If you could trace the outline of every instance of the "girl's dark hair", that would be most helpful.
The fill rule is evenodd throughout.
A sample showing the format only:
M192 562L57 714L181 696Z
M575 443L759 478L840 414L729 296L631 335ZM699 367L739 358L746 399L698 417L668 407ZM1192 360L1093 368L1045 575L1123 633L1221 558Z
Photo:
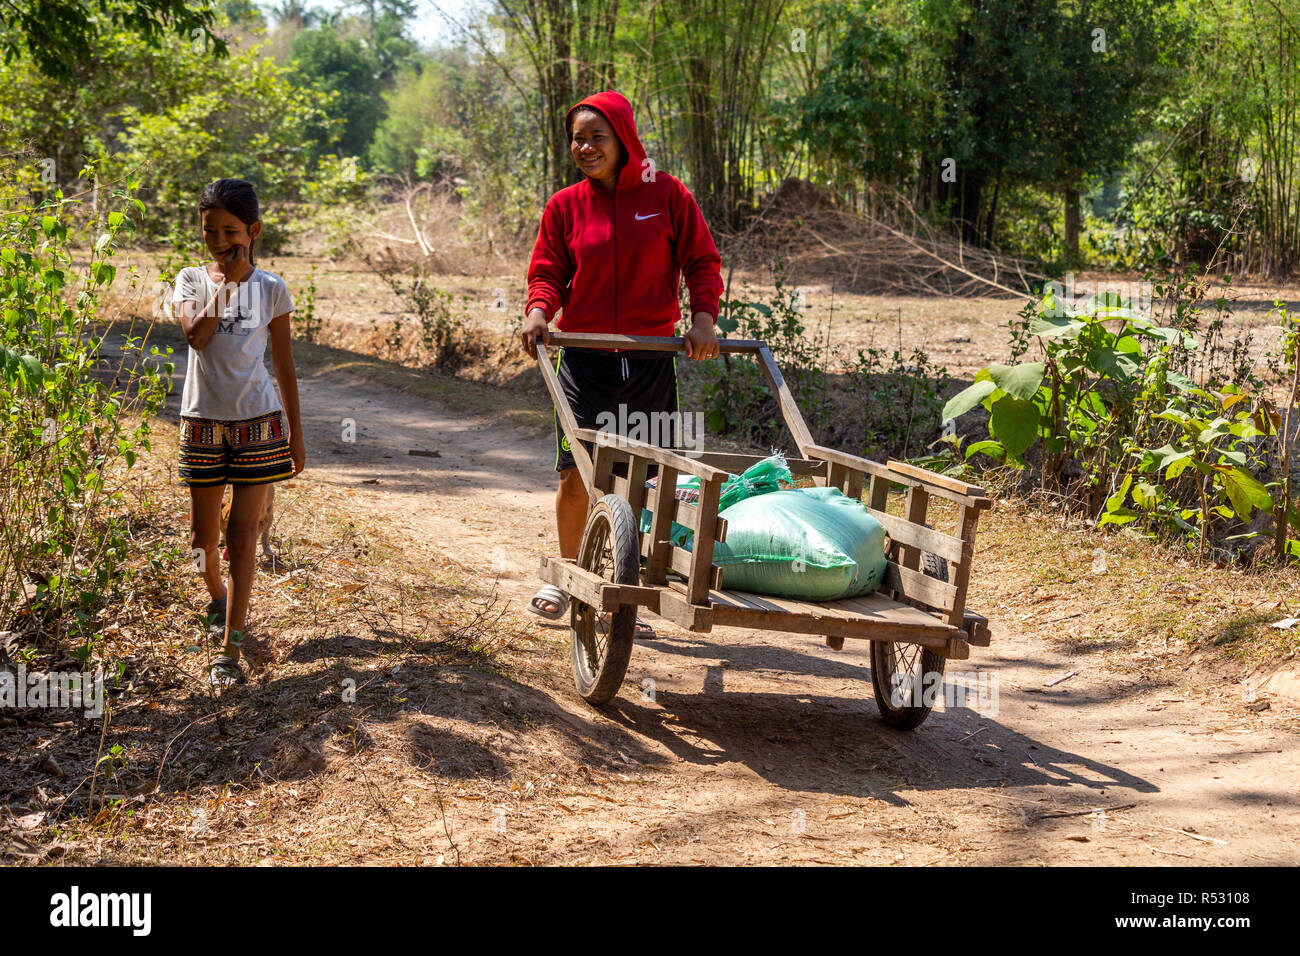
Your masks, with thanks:
M573 109L566 117L566 135L571 141L573 124L578 114L585 112L591 113L605 120L614 134L616 140L619 144L621 153L618 165L620 171L630 157L626 147L614 129L613 124L603 112L596 107L586 104L581 104Z
M248 226L260 220L259 204L255 188L251 182L242 179L222 178L205 187L199 199L199 207L200 217L206 210L217 209L226 210ZM256 240L250 242L249 255L250 265L255 265L254 248Z

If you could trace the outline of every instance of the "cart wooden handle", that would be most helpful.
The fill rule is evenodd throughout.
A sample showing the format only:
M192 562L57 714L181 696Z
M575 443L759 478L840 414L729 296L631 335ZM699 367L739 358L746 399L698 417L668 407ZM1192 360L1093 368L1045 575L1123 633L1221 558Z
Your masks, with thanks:
M642 351L685 351L685 337L664 337L586 333L551 332L549 339L549 345L582 348L600 348ZM719 351L732 353L757 352L767 346L763 341L718 338Z

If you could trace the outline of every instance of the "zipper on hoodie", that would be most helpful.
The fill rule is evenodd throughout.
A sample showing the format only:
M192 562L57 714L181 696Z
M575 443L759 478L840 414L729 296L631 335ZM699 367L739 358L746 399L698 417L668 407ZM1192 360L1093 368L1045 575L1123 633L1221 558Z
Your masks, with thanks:
M617 322L618 300L618 254L617 231L617 178L611 194L613 203L613 225L614 247L614 334L618 334Z

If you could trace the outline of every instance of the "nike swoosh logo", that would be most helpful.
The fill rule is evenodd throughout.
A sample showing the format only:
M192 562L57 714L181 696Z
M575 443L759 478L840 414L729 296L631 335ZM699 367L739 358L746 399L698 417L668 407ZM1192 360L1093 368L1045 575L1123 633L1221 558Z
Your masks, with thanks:
M661 213L656 213L643 216L638 213L634 214L634 218L639 221L655 217Z

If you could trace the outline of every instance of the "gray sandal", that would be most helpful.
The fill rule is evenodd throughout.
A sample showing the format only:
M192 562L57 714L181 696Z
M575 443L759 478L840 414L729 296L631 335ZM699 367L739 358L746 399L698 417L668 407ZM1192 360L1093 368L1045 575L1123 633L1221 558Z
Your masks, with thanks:
M647 640L655 638L656 634L651 626L638 616L635 623L633 640ZM596 615L595 620L595 626L598 633L604 634L608 633L610 622L609 615L613 612L603 612Z
M528 611L547 620L560 620L568 611L570 598L567 594L556 587L548 584L539 589L526 606ZM540 601L556 605L556 610L552 612L544 610L539 606Z
M236 659L223 654L213 659L209 668L209 684L214 687L225 688L237 683L242 685L247 679L242 664Z

